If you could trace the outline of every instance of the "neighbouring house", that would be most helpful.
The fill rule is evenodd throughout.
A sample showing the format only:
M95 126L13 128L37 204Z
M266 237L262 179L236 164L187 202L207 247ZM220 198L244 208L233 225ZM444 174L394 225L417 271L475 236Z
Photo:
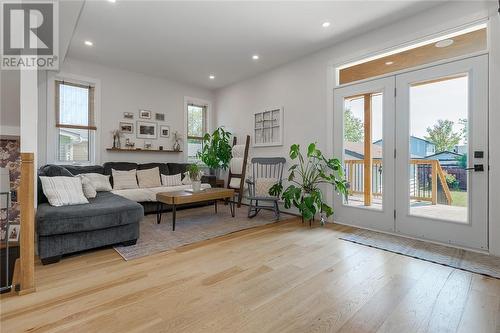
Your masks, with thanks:
M89 143L88 136L88 131L84 131L77 129L61 129L59 137L59 161L86 161L88 158L88 147Z
M444 151L438 153L426 156L425 159L432 160L438 160L442 167L443 166L458 166L459 162L459 158L464 155L454 152L448 151Z
M360 160L364 159L364 143L360 142L344 142L345 155L345 159L350 160L348 159L355 160ZM372 159L383 159L383 149L381 145L372 144Z
M435 153L435 144L425 139L414 136L410 136L410 150L412 158L422 158L426 156L431 155ZM373 144L383 146L383 140L381 139L374 142Z
M410 141L410 152L412 158L423 158L427 156L435 154L435 145L429 141L415 136L411 136ZM346 159L364 159L364 143L360 142L345 142L345 149ZM383 140L381 139L376 141L372 145L372 155L374 159L382 159L383 149Z

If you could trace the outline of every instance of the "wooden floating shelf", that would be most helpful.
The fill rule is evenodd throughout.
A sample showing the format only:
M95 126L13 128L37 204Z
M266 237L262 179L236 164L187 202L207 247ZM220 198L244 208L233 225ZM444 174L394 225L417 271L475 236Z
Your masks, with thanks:
M109 148L105 149L108 151L121 152L154 152L173 153L180 153L184 151L167 150L151 149L132 149L114 148Z

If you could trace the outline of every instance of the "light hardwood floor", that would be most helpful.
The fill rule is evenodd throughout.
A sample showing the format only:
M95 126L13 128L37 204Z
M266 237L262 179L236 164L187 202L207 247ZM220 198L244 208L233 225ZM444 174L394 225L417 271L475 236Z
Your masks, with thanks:
M111 248L64 259L56 265L36 267L37 292L29 295L3 297L1 301L1 332L202 332L469 332L500 332L500 281L439 265L339 240L339 234L350 231L349 227L335 226L309 228L295 221L245 231L148 257L126 262Z

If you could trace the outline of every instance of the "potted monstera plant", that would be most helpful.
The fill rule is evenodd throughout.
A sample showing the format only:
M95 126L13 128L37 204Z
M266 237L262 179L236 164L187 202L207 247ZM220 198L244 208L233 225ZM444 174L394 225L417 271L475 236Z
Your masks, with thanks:
M212 175L218 173L221 169L225 170L228 168L231 158L231 152L232 148L230 143L230 139L232 135L229 131L225 131L222 127L218 127L212 134L206 133L203 138L203 145L202 149L197 156L210 170Z
M284 190L283 184L280 182L271 187L269 193L274 196L280 196L284 201L285 208L296 207L302 215L303 220L307 220L311 223L315 216L319 214L321 226L325 223L326 219L333 214L333 208L326 203L320 187L324 184L332 186L339 194L346 195L347 191L347 182L344 177L344 174L340 160L336 158L326 158L320 150L316 147L316 143L312 143L308 146L306 156L303 155L298 144L293 144L290 149L289 156L295 163L289 168L288 187Z

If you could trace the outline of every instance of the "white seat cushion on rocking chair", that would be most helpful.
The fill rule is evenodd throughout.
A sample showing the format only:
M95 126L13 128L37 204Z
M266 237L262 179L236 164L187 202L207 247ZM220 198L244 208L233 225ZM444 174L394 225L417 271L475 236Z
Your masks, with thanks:
M269 194L269 192L270 188L279 181L275 178L257 178L255 181L255 195L258 197L274 197Z
M240 178L231 178L229 185L229 188L238 189L240 188Z

